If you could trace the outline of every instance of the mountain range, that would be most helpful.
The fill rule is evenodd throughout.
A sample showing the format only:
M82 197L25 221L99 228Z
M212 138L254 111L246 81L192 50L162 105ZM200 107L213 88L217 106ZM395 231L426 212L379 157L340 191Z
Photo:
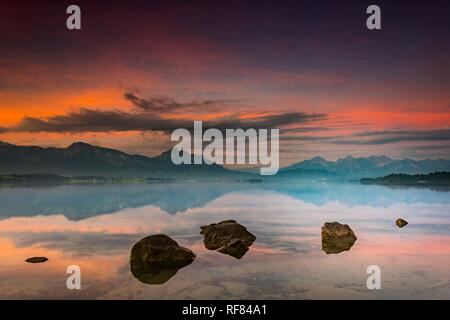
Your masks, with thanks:
M131 155L117 150L95 146L81 142L76 142L65 148L29 146L21 146L0 142L0 174L23 174L46 173L70 176L138 177L199 179L222 178L250 178L256 175L251 173L231 170L215 164L211 165L202 164L198 165L176 165L172 163L169 150L156 157L151 157L139 155ZM450 171L450 161L442 159L436 160L429 160L394 159L384 156L374 156L356 158L350 156L336 161L329 161L321 157L317 157L293 164L280 170L277 176L285 178L314 177L336 178L343 177L379 177L394 173L417 174L424 174L439 171Z
M317 157L293 164L281 170L285 174L299 170L319 170L329 172L348 177L377 177L384 176L395 173L412 174L425 174L440 171L450 171L450 161L442 159L433 160L429 159L423 160L401 159L394 159L384 156L356 157L348 156L336 161L329 161L321 157Z
M76 142L65 148L57 148L53 147L45 148L34 146L21 146L0 142L0 174L23 174L46 173L69 176L92 176L115 177L135 177L170 178L190 178L235 177L242 177L240 173L229 170L219 165L214 164L210 165L176 165L172 163L170 156L171 150L167 151L156 157L150 157L139 155L131 155L117 150L95 146L81 142Z

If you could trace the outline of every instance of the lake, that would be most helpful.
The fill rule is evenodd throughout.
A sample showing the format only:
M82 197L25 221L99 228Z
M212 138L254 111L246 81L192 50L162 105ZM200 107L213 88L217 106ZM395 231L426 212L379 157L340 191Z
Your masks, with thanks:
M28 186L0 187L0 298L7 299L450 299L450 192L444 189L394 188L350 182L335 183L286 181L270 183L202 183L198 182L101 185ZM129 260L131 247L143 237L162 232L196 253L197 259L161 284L143 283L131 273ZM256 241L241 259L205 249L199 226L233 218L256 236ZM349 250L329 255L321 249L321 228L324 223L333 221L348 224L357 236L357 240ZM68 265L78 265L81 270L81 290L69 290L66 286ZM381 290L369 290L366 285L369 265L378 265L381 271ZM35 256L44 256L50 259L46 263L30 264L23 260ZM401 216L410 223L403 228L398 228L394 221Z

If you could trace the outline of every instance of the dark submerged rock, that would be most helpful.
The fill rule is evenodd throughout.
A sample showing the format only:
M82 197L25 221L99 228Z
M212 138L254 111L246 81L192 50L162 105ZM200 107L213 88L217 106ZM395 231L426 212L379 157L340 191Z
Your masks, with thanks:
M44 257L32 257L25 260L25 261L29 263L42 263L48 261L48 258Z
M352 230L348 225L344 225L337 222L326 222L322 228L322 233L321 231L322 239L322 249L325 253L330 254L335 254L339 253L343 251L348 251L354 244L357 238Z
M217 251L234 257L238 259L242 258L256 239L254 235L248 232L246 228L238 223L234 220L226 220L218 223L214 223L209 225L200 227L202 231L200 233L204 235L204 244L207 249L212 250L217 250Z
M192 263L196 256L192 251L186 248L179 246L176 241L163 234L159 234L146 237L137 242L132 248L130 256L130 265L131 273L141 282L149 284L163 284L176 274L178 270Z
M166 235L162 234L157 234L146 237L138 241L131 250L130 261L139 262L160 262L169 263L173 262L195 260L196 255L189 249L179 246L177 242Z
M401 218L398 218L396 221L396 225L400 228L401 228L407 225L408 223L407 221Z

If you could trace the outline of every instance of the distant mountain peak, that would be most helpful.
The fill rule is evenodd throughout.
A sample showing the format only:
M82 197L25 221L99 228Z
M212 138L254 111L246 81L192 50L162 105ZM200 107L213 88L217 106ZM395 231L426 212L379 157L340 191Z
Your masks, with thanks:
M384 155L380 155L382 156L369 156L368 159L379 160L392 160L392 159Z
M0 146L7 147L16 147L16 145L2 141L0 141Z
M308 162L312 165L328 166L329 162L324 158L320 156L315 156L315 157L309 160L305 160Z
M76 142L62 150L65 150L71 152L80 152L107 153L112 153L118 155L124 156L128 156L128 154L122 151L105 147L93 145L83 142Z
M156 158L162 159L166 159L170 157L171 156L172 148L171 148L167 150L162 152L160 155L156 156Z
M93 148L97 147L84 142L78 141L79 142L75 142L71 144L68 148L68 149L79 148Z
M158 159L169 161L169 160L171 161L173 147L163 152L158 156L155 157ZM192 153L189 153L192 163L194 163L194 159L197 158L206 159L202 156L204 155L196 155ZM183 150L174 149L181 152ZM204 161L203 159L202 161Z

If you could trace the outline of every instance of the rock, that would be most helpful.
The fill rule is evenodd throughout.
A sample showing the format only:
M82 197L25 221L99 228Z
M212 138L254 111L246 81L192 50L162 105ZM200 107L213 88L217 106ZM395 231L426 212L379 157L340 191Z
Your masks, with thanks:
M209 225L200 227L202 231L200 233L204 235L204 244L207 249L212 250L217 250L217 251L234 257L238 259L242 258L256 239L254 235L248 232L246 228L238 223L234 220L226 220L218 223L214 223Z
M350 239L355 240L357 239L354 233L351 228L347 225L346 224L344 225L337 222L326 222L322 228L322 239L325 240L345 240Z
M191 261L195 259L196 255L189 249L179 246L178 243L166 235L162 234L147 236L136 243L131 250L130 261L139 262L161 262L168 263L182 261Z
M227 245L217 249L217 251L234 257L238 259L242 258L246 253L249 249L249 248L250 247L245 245L244 241L243 241L239 239L231 239Z
M48 261L48 258L44 257L32 257L25 260L25 261L29 263L42 263Z
M326 222L322 228L322 233L321 231L322 239L322 250L329 254L335 254L339 253L343 251L348 251L353 245L357 239L354 233L348 225L344 225L337 222Z
M407 225L409 223L406 220L399 218L396 221L396 225L400 228L401 228Z
M137 242L132 248L130 258L130 269L132 274L141 282L149 284L163 284L176 274L178 270L192 263L196 256L191 250L180 246L172 239L166 235L160 234L146 237Z

